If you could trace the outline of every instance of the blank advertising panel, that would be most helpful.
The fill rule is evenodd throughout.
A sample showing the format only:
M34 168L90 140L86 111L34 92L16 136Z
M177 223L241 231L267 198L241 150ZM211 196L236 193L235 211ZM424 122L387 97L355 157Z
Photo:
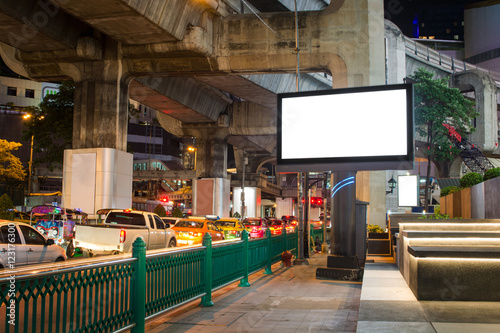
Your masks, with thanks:
M420 206L419 199L419 179L418 175L399 175L397 183L398 195L398 206L403 207L416 207Z
M364 87L308 92L278 94L278 101L277 155L279 172L320 171L340 171L413 169L414 152L413 88L411 84Z

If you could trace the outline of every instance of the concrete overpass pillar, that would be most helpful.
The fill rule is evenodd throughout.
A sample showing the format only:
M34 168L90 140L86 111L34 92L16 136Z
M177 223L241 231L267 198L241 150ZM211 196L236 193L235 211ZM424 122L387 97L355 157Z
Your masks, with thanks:
M456 87L463 91L474 89L475 94L476 110L480 115L475 119L475 125L476 131L471 136L471 141L480 146L486 152L493 152L498 149L498 130L497 107L497 90L495 81L486 73L476 70L470 70L466 71L454 73L450 77L451 86Z
M227 178L227 140L223 139L211 138L203 139L197 138L196 142L197 142L197 176L216 178Z
M128 103L128 87L129 81L122 78L121 66L118 61L86 63L82 64L81 79L75 79L75 98L73 132L73 149L94 148L111 148L123 151L127 149Z
M196 161L198 179L194 180L193 191L193 215L216 215L222 217L228 217L230 208L229 204L230 200L230 181L227 177L227 140L207 136L207 138L197 137L197 154Z
M78 207L92 215L100 208L130 208L132 204L132 179L133 159L132 154L127 153L128 100L128 88L129 80L124 78L122 66L120 60L104 60L102 61L83 62L78 65L79 71L76 75L72 72L75 83L74 117L73 130L73 149L65 151L64 159L63 196L64 205L71 208Z

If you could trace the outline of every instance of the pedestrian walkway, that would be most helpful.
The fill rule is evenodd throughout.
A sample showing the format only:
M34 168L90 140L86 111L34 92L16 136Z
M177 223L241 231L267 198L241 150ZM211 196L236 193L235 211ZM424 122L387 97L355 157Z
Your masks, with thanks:
M146 323L146 332L151 333L192 332L278 332L356 332L356 326L361 288L361 283L324 280L317 280L315 274L317 267L326 267L327 255L316 254L309 260L309 265L283 267L279 264L273 265L273 275L266 275L261 271L249 277L250 287L245 288L237 287L237 282L213 294L214 307L199 307L199 301L165 314Z
M326 267L327 255L315 254L309 260L309 265L282 267L280 263L273 265L273 275L265 275L262 270L249 277L250 287L244 288L238 287L238 283L234 283L213 293L214 307L199 307L199 301L193 302L164 314L147 322L145 330L149 333L194 332L202 331L207 333L214 332L346 332L371 333L375 332L394 333L408 332L425 333L500 333L500 302L469 302L417 301L393 261L391 257L370 257L365 267L363 283L316 279L315 273L317 267Z
M377 257L374 263L370 263L365 266L363 283L361 295L357 328L357 333L371 333L375 332L394 333L408 332L429 333L500 333L500 302L459 302L452 301L454 293L460 290L460 286L453 282L453 277L450 277L449 290L445 291L451 301L418 301L413 294L394 263ZM436 295L436 299L442 296ZM496 277L500 282L500 278Z

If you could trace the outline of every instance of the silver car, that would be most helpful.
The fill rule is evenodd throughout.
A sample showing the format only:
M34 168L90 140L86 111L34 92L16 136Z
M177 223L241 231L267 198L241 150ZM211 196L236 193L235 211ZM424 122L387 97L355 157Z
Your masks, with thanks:
M41 235L36 229L25 223L4 220L0 220L0 268L7 268L12 269L16 267L31 264L35 264L51 262L64 261L67 259L65 251L61 246L55 245L53 239L48 239Z

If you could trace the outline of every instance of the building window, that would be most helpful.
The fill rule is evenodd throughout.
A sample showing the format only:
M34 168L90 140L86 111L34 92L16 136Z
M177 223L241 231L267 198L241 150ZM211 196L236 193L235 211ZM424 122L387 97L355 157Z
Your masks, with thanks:
M25 93L25 97L28 98L34 98L35 96L35 91L32 89L26 89Z
M17 96L17 88L15 87L8 87L7 90L7 95L13 96Z

